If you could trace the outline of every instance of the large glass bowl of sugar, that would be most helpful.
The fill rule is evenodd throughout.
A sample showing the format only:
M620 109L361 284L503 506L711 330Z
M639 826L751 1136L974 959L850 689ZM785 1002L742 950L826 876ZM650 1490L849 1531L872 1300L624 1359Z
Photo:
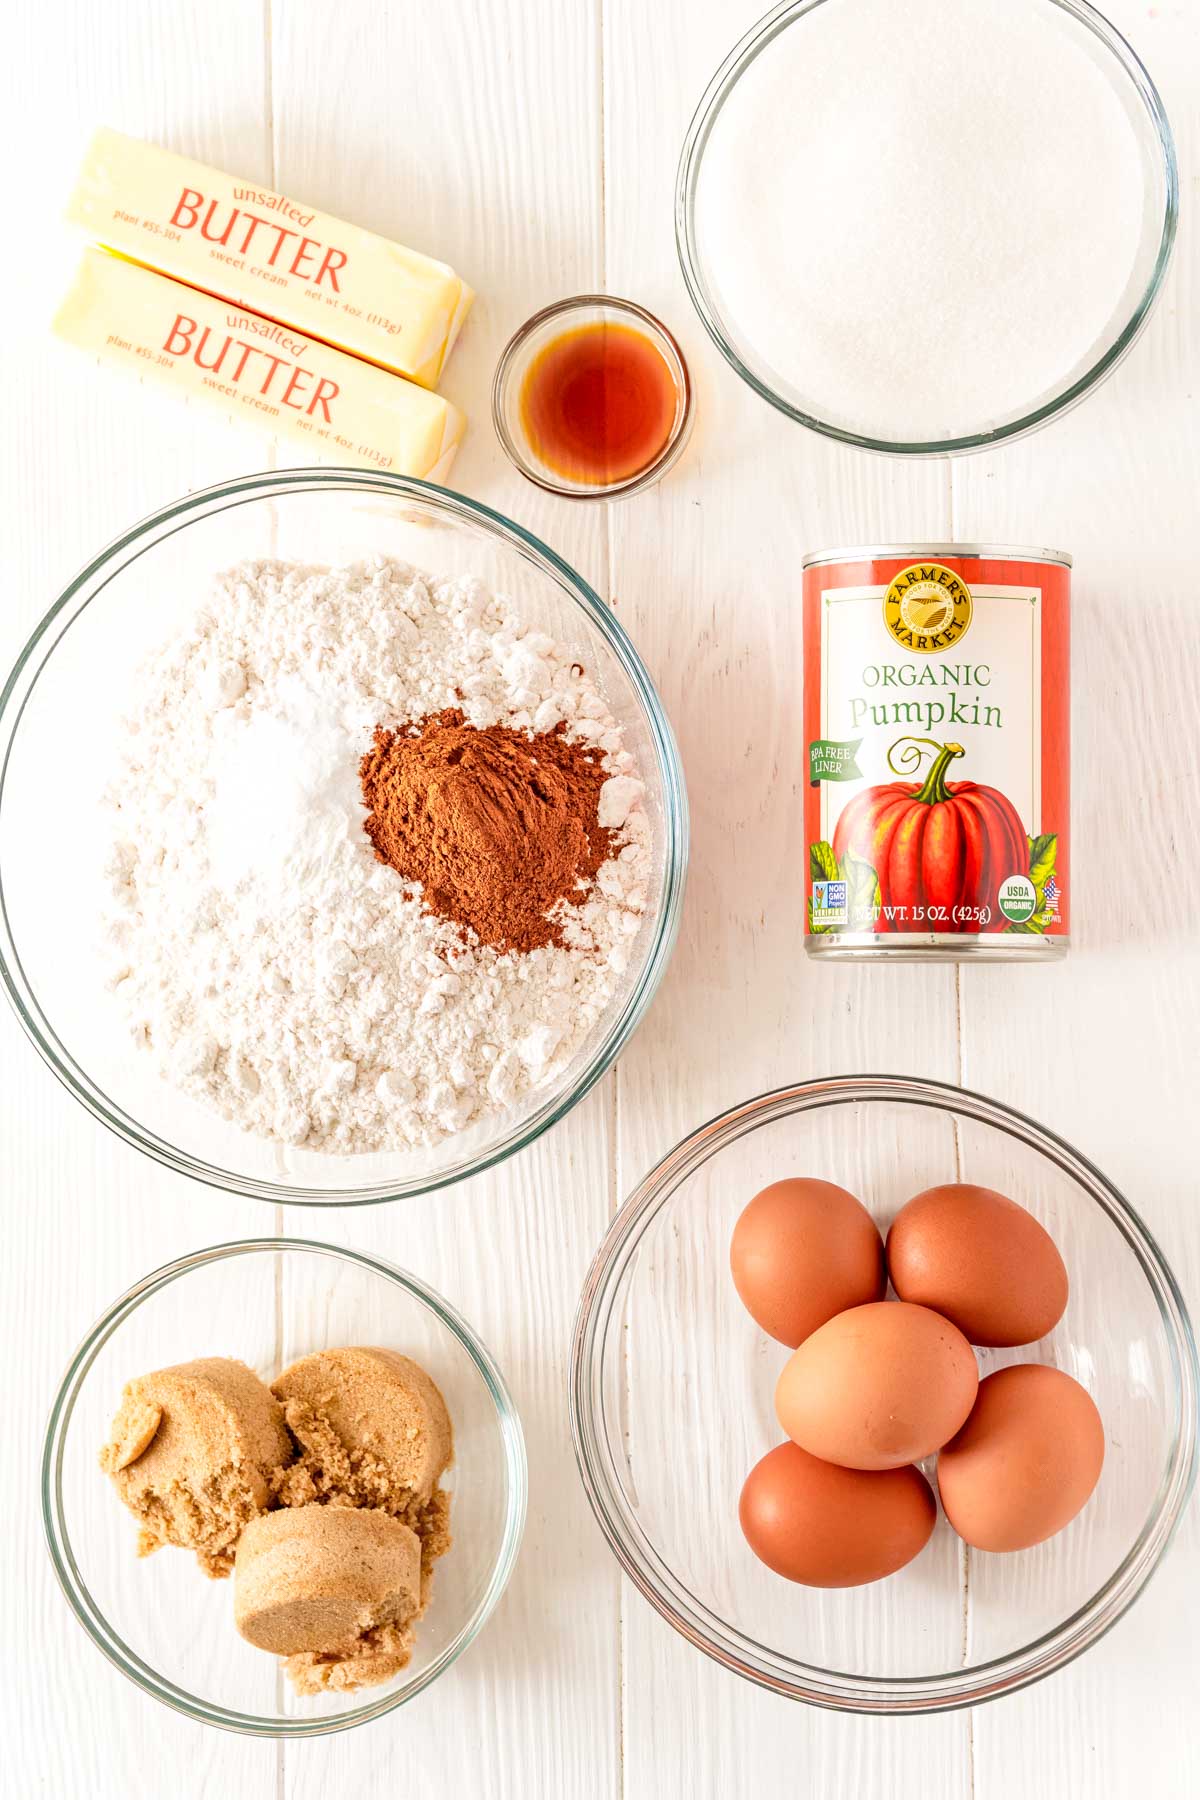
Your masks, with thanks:
M650 1003L674 946L687 862L687 801L675 741L648 673L612 612L577 573L525 530L478 503L416 480L351 470L313 469L264 473L193 494L136 525L98 554L55 602L25 647L0 697L0 979L35 1047L63 1083L104 1125L163 1165L213 1185L276 1202L346 1204L385 1200L444 1186L486 1168L527 1144L572 1108L614 1060ZM109 988L112 965L103 941L112 879L104 874L116 827L104 797L119 767L142 665L211 600L215 576L244 562L270 558L339 567L378 555L398 559L439 577L473 576L512 601L521 619L570 650L600 690L646 785L652 864L644 916L605 1009L569 1063L526 1090L513 1105L428 1146L338 1156L250 1134L162 1078L153 1057L133 1042L124 1012Z
M791 0L762 19L730 53L704 94L685 141L677 182L676 229L683 274L702 321L721 352L749 385L789 416L828 436L878 451L926 456L978 449L1037 428L1083 398L1127 353L1147 321L1168 267L1177 220L1178 180L1171 130L1152 80L1128 43L1086 0Z

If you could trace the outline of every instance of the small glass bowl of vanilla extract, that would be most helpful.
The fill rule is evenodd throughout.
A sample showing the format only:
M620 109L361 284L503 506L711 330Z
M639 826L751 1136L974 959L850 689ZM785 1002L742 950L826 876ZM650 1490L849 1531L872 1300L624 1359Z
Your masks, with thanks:
M686 363L674 336L650 312L630 301L586 294L559 301L534 315L512 337L499 360L493 384L493 419L500 441L513 464L533 483L554 494L581 499L612 498L634 494L657 482L674 465L686 443L692 423L692 387Z

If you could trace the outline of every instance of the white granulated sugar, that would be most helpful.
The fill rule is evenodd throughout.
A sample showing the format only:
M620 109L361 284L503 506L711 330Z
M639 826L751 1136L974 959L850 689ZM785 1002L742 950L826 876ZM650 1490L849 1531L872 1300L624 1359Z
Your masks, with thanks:
M1124 316L1143 227L1144 169L1139 141L1118 89L1120 67L1086 30L1045 0L828 0L784 30L746 71L719 114L704 155L697 196L698 243L724 318L752 361L811 412L860 434L898 443L970 435L1021 415L1078 369L1116 315Z
M119 819L111 862L114 984L136 1037L168 1079L249 1131L318 1151L354 1152L427 1145L513 1104L564 1069L604 1011L625 972L648 897L651 834L640 780L604 700L567 648L524 626L509 604L473 580L438 581L399 563L379 560L339 571L270 562L243 565L220 579L211 605L146 670L113 797ZM564 721L568 737L594 744L609 777L600 791L601 820L620 834L591 891L561 912L566 946L501 956L423 912L394 870L377 862L366 834L357 765L377 724L390 728L456 704L477 728L500 722L541 732Z

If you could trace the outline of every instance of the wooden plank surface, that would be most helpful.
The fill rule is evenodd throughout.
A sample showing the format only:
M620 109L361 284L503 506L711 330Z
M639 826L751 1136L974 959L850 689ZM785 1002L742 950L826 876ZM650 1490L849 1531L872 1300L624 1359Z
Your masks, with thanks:
M884 1068L968 1082L1050 1122L1110 1173L1148 1220L1197 1306L1200 1258L1188 1085L1200 969L1189 896L1200 875L1200 745L1192 691L1200 648L1192 575L1200 453L1196 399L1200 250L1186 209L1172 284L1144 342L1103 392L1049 432L949 470L859 457L796 430L740 388L695 324L678 272L669 222L678 143L711 70L759 10L757 0L485 0L212 1L203 11L125 0L119 10L52 0L6 21L2 116L13 169L14 241L36 247L5 333L3 661L87 554L152 507L218 478L288 460L266 440L89 370L50 344L44 327L73 250L57 219L88 129L104 121L273 184L446 257L481 294L444 386L473 419L455 482L541 534L613 601L657 679L684 753L696 835L680 947L650 1016L614 1074L549 1137L493 1175L397 1208L282 1213L204 1192L137 1157L89 1120L37 1061L13 1019L0 1015L0 1138L8 1229L3 1316L21 1373L9 1431L15 1519L0 1551L16 1629L7 1774L14 1793L310 1799L320 1793L440 1790L552 1800L800 1791L881 1800L1183 1800L1200 1789L1200 1751L1191 1725L1199 1668L1200 1529L1192 1512L1164 1575L1121 1627L1071 1670L1016 1699L970 1713L894 1724L834 1717L771 1700L694 1654L618 1576L583 1501L570 1450L563 1387L574 1301L593 1247L618 1199L685 1130L741 1097L801 1076ZM486 1635L431 1693L381 1725L287 1750L201 1729L135 1693L86 1642L57 1594L41 1542L34 1481L45 1411L68 1354L107 1301L145 1271L193 1246L280 1227L377 1251L427 1277L476 1324L510 1378L530 1442L531 1520L516 1577ZM799 560L808 547L926 535L1058 543L1075 552L1077 948L1053 971L806 967L798 935L800 732ZM697 383L697 429L685 462L663 487L614 509L556 503L522 483L503 460L487 419L487 386L501 344L539 303L600 285L648 304L680 335ZM1193 5L1108 0L1160 83L1178 135L1188 197L1200 165L1200 23ZM723 1246L700 1246L691 1278L709 1281Z
M18 10L6 24L2 76L14 239L30 246L26 279L9 291L3 367L9 401L2 445L5 506L2 639L5 667L61 586L97 548L152 507L231 472L262 466L264 446L218 419L149 401L123 383L108 383L50 341L46 323L78 250L58 220L91 126L102 119L266 178L268 145L263 110L265 55L261 21L235 0L178 14L167 33L154 0L123 6L120 31L101 9L56 5ZM207 1730L143 1699L86 1641L57 1590L43 1545L36 1498L41 1436L54 1390L79 1339L111 1300L147 1271L194 1247L254 1231L258 1215L246 1204L205 1194L128 1152L77 1105L41 1065L6 1006L0 1017L0 1137L8 1251L4 1259L5 1348L21 1375L12 1398L13 1433L6 1458L16 1502L4 1541L2 1585L12 1604L15 1639L30 1649L12 1660L5 1695L5 1716L20 1721L0 1784L15 1794L152 1796L171 1788L197 1796L271 1793L277 1762L275 1747ZM214 38L223 44L218 103L211 60Z
M1196 311L1200 256L1194 212L1200 133L1200 18L1194 8L1124 2L1107 7L1160 84L1184 171L1180 241L1167 291L1142 343L1104 389L1055 428L1002 454L972 459L954 471L954 531L1004 540L1018 525L1030 542L1065 544L1075 552L1073 647L1073 827L1079 922L1071 957L1045 981L997 980L1004 970L963 970L962 1007L964 1080L1047 1121L1098 1163L1130 1199L1161 1243L1195 1311L1200 1307L1200 1247L1185 1074L1195 1054L1200 955L1188 905L1200 817L1200 735L1193 710L1200 628L1190 573L1200 467ZM1195 1610L1200 1591L1200 1522L1193 1504L1166 1566L1137 1607L1099 1647L1056 1679L974 1718L977 1800L1004 1800L1017 1793L1063 1800L1089 1800L1093 1794L1185 1796L1200 1784L1194 1703L1200 1676Z

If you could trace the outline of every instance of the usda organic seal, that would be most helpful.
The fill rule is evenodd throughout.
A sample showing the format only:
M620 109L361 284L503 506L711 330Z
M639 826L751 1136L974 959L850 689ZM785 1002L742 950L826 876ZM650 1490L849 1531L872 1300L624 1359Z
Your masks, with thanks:
M1034 914L1037 904L1037 895L1033 883L1024 875L1012 875L1002 882L998 891L998 907L1003 916L1012 923L1023 923Z

